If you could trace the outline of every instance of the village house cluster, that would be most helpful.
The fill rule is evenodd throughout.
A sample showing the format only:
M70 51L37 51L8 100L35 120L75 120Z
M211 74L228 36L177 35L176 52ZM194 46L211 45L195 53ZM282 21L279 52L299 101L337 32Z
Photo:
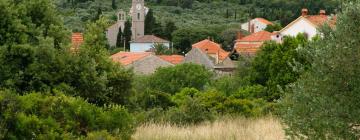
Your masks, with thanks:
M134 25L132 28L133 35L132 40L130 43L130 52L121 51L111 56L112 60L121 64L127 68L132 68L136 74L150 74L155 72L160 67L168 67L183 63L193 63L202 65L209 69L211 69L219 75L232 74L236 67L236 62L230 59L231 54L235 54L243 56L254 56L256 53L266 41L274 41L280 44L285 36L295 36L301 33L306 35L310 40L319 33L318 28L327 23L331 27L335 27L336 16L332 15L327 15L325 10L320 10L318 15L308 15L309 11L306 9L302 9L301 16L289 24L279 31L269 32L265 31L265 27L275 24L263 18L256 18L240 25L242 29L250 33L247 37L243 35L239 32L236 39L233 51L229 52L225 51L219 44L210 39L205 39L192 45L192 49L185 55L156 55L152 50L155 44L160 44L168 48L171 46L171 42L153 35L144 35L144 20L148 10L148 8L144 6L144 0L133 0L129 14L132 18L132 24ZM116 43L116 37L119 28L124 26L126 12L121 9L118 15L118 21L109 27L106 34L109 44L113 47ZM82 42L83 38L81 33L73 33L72 39L73 43L73 48L78 48Z

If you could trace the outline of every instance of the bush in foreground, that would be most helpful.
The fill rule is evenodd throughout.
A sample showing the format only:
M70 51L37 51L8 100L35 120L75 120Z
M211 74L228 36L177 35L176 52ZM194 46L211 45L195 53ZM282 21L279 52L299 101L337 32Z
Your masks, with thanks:
M129 139L134 130L134 121L126 109L120 106L114 105L105 106L101 108L88 103L81 98L69 97L60 93L54 96L50 95L45 95L37 93L33 93L21 96L16 95L8 91L0 91L0 125L1 131L0 139L62 139L66 138L71 139L77 138L94 137L97 133L101 133L98 137L113 137L119 139Z

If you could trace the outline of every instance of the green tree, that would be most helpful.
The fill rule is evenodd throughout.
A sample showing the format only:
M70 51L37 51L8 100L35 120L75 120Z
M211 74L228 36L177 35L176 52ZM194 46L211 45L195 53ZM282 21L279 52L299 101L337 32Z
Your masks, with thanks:
M112 8L113 10L117 9L116 0L112 0L112 4L111 2Z
M273 25L268 25L264 30L269 32L280 31L282 28L280 24L271 24Z
M204 88L205 84L209 82L212 75L212 72L211 72L204 67L199 65L193 64L181 64L173 67L159 68L149 79L149 87L150 87L156 90L162 91L167 93L174 94L179 91L183 88L187 87L191 88L202 89Z
M0 9L1 7L0 16L2 17L2 21L0 23L0 46L5 44L9 45L18 44L24 44L28 43L36 45L39 44L39 38L53 38L53 43L56 47L60 47L60 44L68 42L68 33L65 29L62 24L61 18L57 12L55 7L51 0L38 0L18 1L14 1L2 0L0 3Z
M343 11L337 17L336 30L326 27L322 33L323 37L311 46L315 50L310 50L311 54L309 58L312 62L310 70L306 73L291 87L282 103L284 107L282 111L282 116L285 122L288 127L287 131L290 136L308 139L359 139L360 135L359 126L360 120L359 116L360 98L360 72L360 64L358 60L360 59L360 29L358 26L360 22L359 12L360 2L355 1L344 4Z
M153 10L151 9L150 8L145 18L145 26L144 24L145 28L145 34L153 34L153 31L156 25L155 26L156 21L154 16L153 14Z
M167 21L165 25L164 29L163 33L164 31L164 38L170 40L168 41L172 41L172 33L177 30L177 28L174 22L170 21Z
M124 41L124 38L123 33L121 27L119 27L119 29L116 42L116 47L119 48L123 47L124 43L123 39Z
M131 25L132 27L131 22L132 21L128 20L125 22L124 29L124 30L123 34L125 43L125 47L128 51L130 48L130 43L132 36Z
M280 98L281 94L278 87L283 88L287 85L296 81L302 72L303 71L293 71L292 65L297 62L308 67L309 63L305 58L296 51L300 47L306 47L308 43L308 39L304 35L300 34L296 37L285 37L285 38L282 44L280 44L273 42L269 42L262 46L261 50L254 59L251 65L250 79L250 83L255 84L259 84L268 87L268 92L265 98L269 101L275 100Z

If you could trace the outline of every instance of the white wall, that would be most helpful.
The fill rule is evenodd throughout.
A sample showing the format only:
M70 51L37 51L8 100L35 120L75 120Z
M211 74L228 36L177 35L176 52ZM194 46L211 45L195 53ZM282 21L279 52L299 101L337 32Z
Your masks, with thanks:
M130 43L130 52L145 52L149 50L153 47L154 43ZM168 47L170 46L169 43L161 43L164 45Z
M250 21L250 24L254 24L254 30L255 34L257 32L263 31L267 26L267 25L255 19L254 19ZM241 29L248 31L249 31L249 22L248 22L241 24Z
M311 39L317 35L317 29L308 22L303 19L298 20L298 21L288 28L282 31L281 30L281 35L284 36L295 36L299 34L300 33L306 33L308 35L309 39Z

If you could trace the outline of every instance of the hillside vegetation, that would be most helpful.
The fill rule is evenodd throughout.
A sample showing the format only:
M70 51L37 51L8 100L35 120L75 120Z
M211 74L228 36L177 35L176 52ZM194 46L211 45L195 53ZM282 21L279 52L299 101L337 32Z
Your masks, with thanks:
M122 5L116 1L102 1L72 0L59 1L43 0L0 0L0 84L0 139L119 139L169 137L181 138L185 136L202 139L209 139L201 133L212 133L217 136L234 137L248 136L249 138L260 139L270 137L275 139L284 137L284 127L287 137L295 139L360 139L359 123L360 63L360 27L360 1L343 3L337 16L336 28L325 26L320 28L321 35L310 40L303 33L293 37L286 36L281 44L271 41L264 43L255 57L239 57L237 67L233 75L219 77L212 71L201 65L187 63L157 69L155 73L148 75L135 75L133 71L109 59L112 49L108 46L105 32L111 21L111 11ZM170 22L155 33L167 33L165 37L171 37L180 54L188 50L192 43L207 36L225 42L231 40L238 29L224 22L206 26L198 25L173 28L172 33L166 32L174 25ZM175 3L163 0L148 3L157 7L173 6L192 11L197 4L224 3L219 1L202 1L180 0ZM78 27L84 34L84 41L79 49L71 49L71 28L74 23L82 25ZM265 4L287 4L281 11L299 10L290 5L297 5L299 9L304 6L298 4L305 1L292 1L272 0ZM258 1L239 1L243 4L256 5ZM333 1L322 1L327 6L332 6ZM306 1L315 5L318 1ZM234 116L229 121L225 116ZM194 134L190 134L188 129L193 130ZM68 22L72 20L81 22ZM275 116L267 118L270 114ZM277 8L273 5L269 8ZM274 124L276 130L272 130Z

